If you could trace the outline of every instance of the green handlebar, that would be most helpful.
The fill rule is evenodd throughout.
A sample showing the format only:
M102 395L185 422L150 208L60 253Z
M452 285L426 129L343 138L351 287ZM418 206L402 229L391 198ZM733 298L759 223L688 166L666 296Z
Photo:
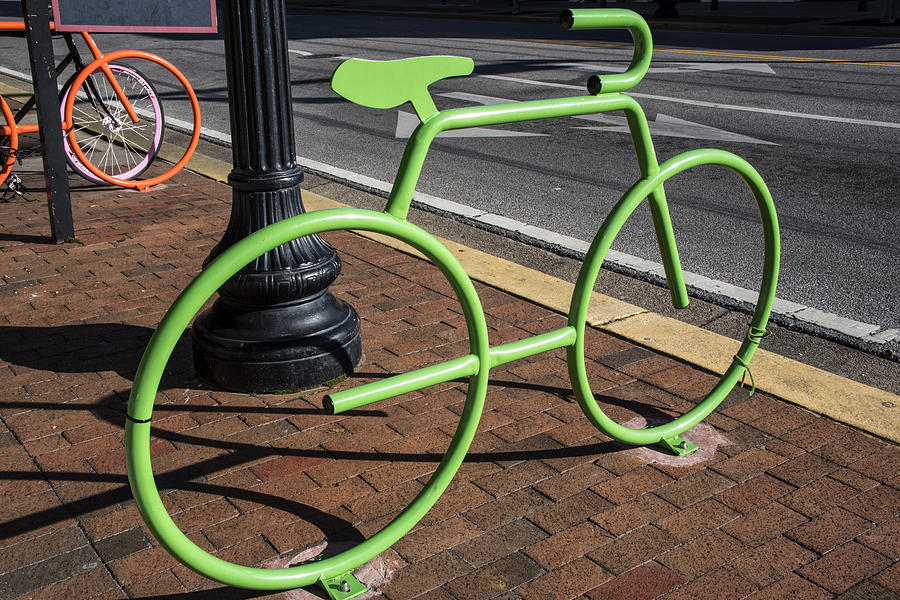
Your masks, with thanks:
M620 92L630 89L639 83L646 73L651 61L652 51L652 37L646 21L636 12L625 9L574 9L564 11L560 18L561 24L571 30L592 29L628 29L634 41L634 50L631 63L625 72L600 76L592 75L588 81L588 91L592 94Z

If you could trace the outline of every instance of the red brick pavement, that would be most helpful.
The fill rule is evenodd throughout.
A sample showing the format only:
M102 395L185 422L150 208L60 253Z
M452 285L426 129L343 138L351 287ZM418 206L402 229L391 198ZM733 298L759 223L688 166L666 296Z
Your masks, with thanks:
M416 529L383 555L396 571L381 591L389 600L628 598L896 598L900 592L900 449L771 397L735 390L698 431L715 443L694 459L672 460L648 450L623 448L591 428L572 400L562 351L526 359L495 371L473 450L448 491ZM137 362L150 333L174 297L196 273L227 221L229 188L192 174L181 174L165 186L145 193L84 187L72 190L78 243L49 245L46 206L17 200L0 208L0 598L253 597L252 593L228 590L185 569L158 546L140 519L126 484L122 441L123 411ZM226 559L253 566L292 553L323 538L351 540L370 535L400 511L419 490L447 446L462 408L465 384L454 382L386 401L349 415L330 416L320 411L325 388L287 395L257 396L215 391L192 379L186 339L172 358L154 416L152 452L163 498L175 521L198 545ZM425 262L349 233L327 236L342 254L344 271L331 290L353 304L363 319L364 360L347 385L466 353L464 320L439 272ZM657 419L682 411L713 383L711 375L600 332L590 332L589 369L605 410L618 421ZM480 284L494 344L557 328L564 317Z

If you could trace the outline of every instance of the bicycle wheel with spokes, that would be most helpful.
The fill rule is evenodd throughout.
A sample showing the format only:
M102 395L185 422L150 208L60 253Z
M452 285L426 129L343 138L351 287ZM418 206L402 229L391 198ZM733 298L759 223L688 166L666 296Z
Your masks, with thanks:
M140 120L134 123L104 72L100 70L90 74L76 93L72 111L71 132L87 160L109 176L123 180L131 180L141 175L149 166L158 153L164 134L164 113L157 92L149 81L133 68L118 64L109 64L109 68ZM68 163L82 177L96 183L104 182L94 175L76 155L69 136L65 136L64 146ZM63 91L61 98L61 119L65 121L64 109L72 87L70 82Z
M196 148L200 136L201 122L200 108L195 92L186 78L174 65L162 58L149 52L133 50L121 50L104 55L96 59L77 73L70 86L73 92L68 95L62 108L64 128L67 130L66 137L76 158L94 176L103 182L124 187L145 190L171 178L186 165ZM75 103L84 85L97 72L106 73L117 60L146 61L164 69L175 81L176 95L185 99L190 103L191 120L186 122L192 133L182 157L161 174L145 179L136 176L130 180L112 175L99 168L84 153L71 126ZM136 113L130 121L136 123L143 119ZM113 80L114 74L109 76Z

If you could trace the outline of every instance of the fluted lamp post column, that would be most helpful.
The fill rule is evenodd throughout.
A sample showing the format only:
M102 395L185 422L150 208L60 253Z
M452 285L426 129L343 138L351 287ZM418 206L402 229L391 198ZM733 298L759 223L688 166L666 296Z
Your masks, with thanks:
M359 318L352 307L334 297L327 288L340 273L340 259L333 248L317 236L307 236L285 244L259 257L224 284L213 306L196 318L192 331L194 365L199 377L224 389L259 393L290 391L321 384L351 372L361 355ZM233 191L230 220L221 240L208 257L207 263L245 236L281 219L304 213L300 185L304 174L296 162L283 0L228 0L222 4L234 168L228 178Z

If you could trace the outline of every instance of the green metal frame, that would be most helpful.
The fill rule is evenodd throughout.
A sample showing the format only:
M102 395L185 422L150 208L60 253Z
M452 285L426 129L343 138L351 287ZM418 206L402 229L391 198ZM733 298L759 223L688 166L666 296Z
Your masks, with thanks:
M685 152L659 164L654 153L646 118L637 101L621 92L640 82L650 62L652 43L646 23L635 12L619 9L567 10L562 21L571 28L627 28L635 40L634 58L625 73L590 77L588 84L590 95L437 111L426 87L441 77L468 74L472 69L471 60L457 57L424 57L384 62L350 59L339 66L333 78L334 90L358 103L385 109L411 101L422 122L409 139L384 213L352 208L315 211L275 223L241 240L208 265L174 302L152 337L138 368L128 407L125 444L129 480L140 511L153 534L172 555L195 571L225 584L260 590L282 590L319 583L333 598L350 598L360 591L346 576L350 571L381 553L413 528L443 493L464 459L476 431L486 395L489 371L494 367L556 348L566 348L569 373L578 403L590 421L603 432L630 445L659 444L680 455L697 448L678 437L712 412L743 376L764 333L775 294L779 261L779 232L773 201L761 177L747 162L732 153L708 149ZM336 230L366 230L391 236L422 252L449 280L464 311L469 337L469 355L332 394L325 399L325 410L338 413L461 377L469 378L465 408L445 456L421 492L396 518L369 539L338 555L283 569L252 568L223 561L196 546L175 525L164 506L155 483L149 452L153 406L162 374L175 345L195 315L223 283L258 256L296 237ZM443 131L531 120L590 114L622 110L626 115L642 176L613 207L593 240L575 285L567 325L558 330L494 347L490 346L484 312L471 280L452 253L430 234L406 220L413 194L432 140ZM596 403L586 373L584 350L588 306L601 264L620 228L644 198L648 200L674 306L685 307L688 300L663 186L670 177L700 165L718 165L733 171L746 183L759 208L764 232L765 255L761 290L748 333L726 372L705 399L687 413L663 425L639 429L626 428L607 417Z

